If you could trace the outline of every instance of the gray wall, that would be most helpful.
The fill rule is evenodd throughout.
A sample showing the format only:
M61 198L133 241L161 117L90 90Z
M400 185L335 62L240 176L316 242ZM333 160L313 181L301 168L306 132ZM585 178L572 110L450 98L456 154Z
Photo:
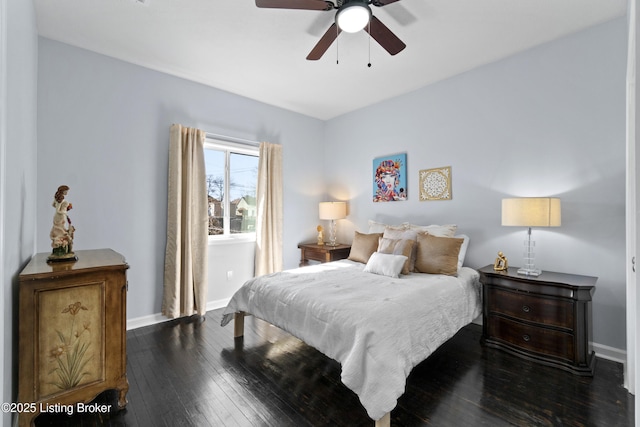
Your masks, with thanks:
M536 196L556 196L562 199L562 227L533 230L539 265L543 270L599 276L593 306L594 342L625 350L625 112L626 20L621 18L379 104L330 120L326 126L325 179L330 197L349 201L350 215L339 223L343 241L350 241L353 230L366 231L368 218L392 223L410 221L420 224L454 223L472 239L465 264L478 268L493 262L499 250L505 251L512 265L521 266L525 228L501 227L501 199L505 197ZM408 156L408 202L373 203L371 189L372 158L405 151ZM418 170L452 166L452 201L419 202Z
M50 251L49 231L53 212L51 201L58 185L65 184L71 187L67 199L75 206L70 215L76 227L75 250L109 247L123 254L129 263L128 319L150 316L160 312L165 244L169 126L174 123L197 127L213 133L283 144L286 225L284 235L285 268L297 266L299 255L297 243L315 228L315 219L310 223L307 218L317 218L317 204L324 191L322 180L322 149L323 122L212 88L46 39L39 38L38 120L38 218L37 251ZM226 277L228 265L223 257L246 256L246 245L210 247L210 301L228 298L241 283L229 284ZM242 280L249 273L235 270L234 280Z
M0 115L0 227L0 273L2 277L2 311L0 329L2 333L2 347L0 382L2 386L2 402L16 401L17 396L17 302L18 274L33 254L35 242L36 180L36 122L37 100L36 96L37 68L37 30L33 2L21 0L0 0ZM11 425L11 414L5 412L0 419L2 425Z
M149 316L160 311L164 249L168 129L171 123L181 123L232 136L283 143L285 159L285 268L298 265L297 242L314 239L318 201L326 199L349 200L350 215L339 223L341 241L350 241L354 229L365 230L368 218L391 222L410 221L423 224L453 222L472 238L466 264L476 268L492 262L498 250L504 251L514 265L520 264L525 229L500 227L500 199L512 196L559 196L563 202L563 227L534 230L539 266L544 269L599 276L594 302L594 340L599 344L625 349L624 208L624 95L626 44L626 21L619 19L356 112L323 122L201 85L45 39L39 40L38 121L38 176L37 251L49 251L50 201L58 184L70 185L69 200L75 205L71 215L77 228L76 249L110 247L123 253L129 262L129 318ZM374 205L370 198L372 158L398 152L408 153L409 201ZM453 201L418 202L418 170L442 166L453 167ZM230 248L215 247L213 258L221 261L219 266L211 266L210 300L226 299L238 284L226 282L227 261L236 258ZM246 247L237 247L238 254L246 254ZM238 281L245 275L233 272Z

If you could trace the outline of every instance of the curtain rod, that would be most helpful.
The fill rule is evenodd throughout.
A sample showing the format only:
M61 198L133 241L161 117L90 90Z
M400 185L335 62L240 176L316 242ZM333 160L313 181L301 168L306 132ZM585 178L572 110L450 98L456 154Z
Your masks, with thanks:
M259 147L260 143L259 142L245 139L228 136L207 132L206 133L206 138L218 139L224 141L247 145L254 147Z

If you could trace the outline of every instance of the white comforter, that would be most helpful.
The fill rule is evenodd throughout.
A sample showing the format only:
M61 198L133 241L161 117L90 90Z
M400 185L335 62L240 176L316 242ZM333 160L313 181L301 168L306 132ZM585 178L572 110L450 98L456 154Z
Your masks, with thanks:
M262 276L248 281L233 297L223 313L222 326L230 322L235 312L244 311L279 327L341 363L342 367L341 381L356 393L370 417L376 421L392 410L405 390L406 379L413 367L426 358L439 346L481 313L479 273L464 266L457 277L413 273L397 279L363 272L364 264L343 260Z

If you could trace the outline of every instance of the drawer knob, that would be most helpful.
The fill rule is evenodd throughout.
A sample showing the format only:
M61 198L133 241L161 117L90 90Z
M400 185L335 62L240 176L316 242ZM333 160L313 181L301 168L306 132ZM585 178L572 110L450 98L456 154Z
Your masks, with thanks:
M528 305L523 305L522 309L524 313L529 313L531 309L530 308Z
M525 342L529 342L531 339L531 338L528 334L524 334L523 337L522 337Z

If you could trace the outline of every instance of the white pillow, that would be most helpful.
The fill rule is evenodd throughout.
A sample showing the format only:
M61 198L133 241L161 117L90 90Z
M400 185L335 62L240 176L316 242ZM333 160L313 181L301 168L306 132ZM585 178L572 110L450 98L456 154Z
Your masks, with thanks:
M458 272L462 268L467 250L469 245L469 237L466 235L457 235L453 237L459 238L463 238L464 240L460 248L460 249L458 257Z
M377 252L374 252L369 259L363 271L395 278L399 278L404 264L408 258L403 255L385 254Z
M374 233L380 233L384 232L385 228L388 227L395 229L401 229L405 228L404 225L388 225L383 223L377 222L373 220L369 220L368 223L369 228L368 232L369 234Z
M453 224L441 225L433 225L423 226L411 224L408 224L408 229L414 230L418 232L427 232L433 236L442 237L454 237L455 233L457 229L457 225Z
M368 224L369 227L368 232L369 234L374 233L380 233L384 232L386 225L369 219Z

